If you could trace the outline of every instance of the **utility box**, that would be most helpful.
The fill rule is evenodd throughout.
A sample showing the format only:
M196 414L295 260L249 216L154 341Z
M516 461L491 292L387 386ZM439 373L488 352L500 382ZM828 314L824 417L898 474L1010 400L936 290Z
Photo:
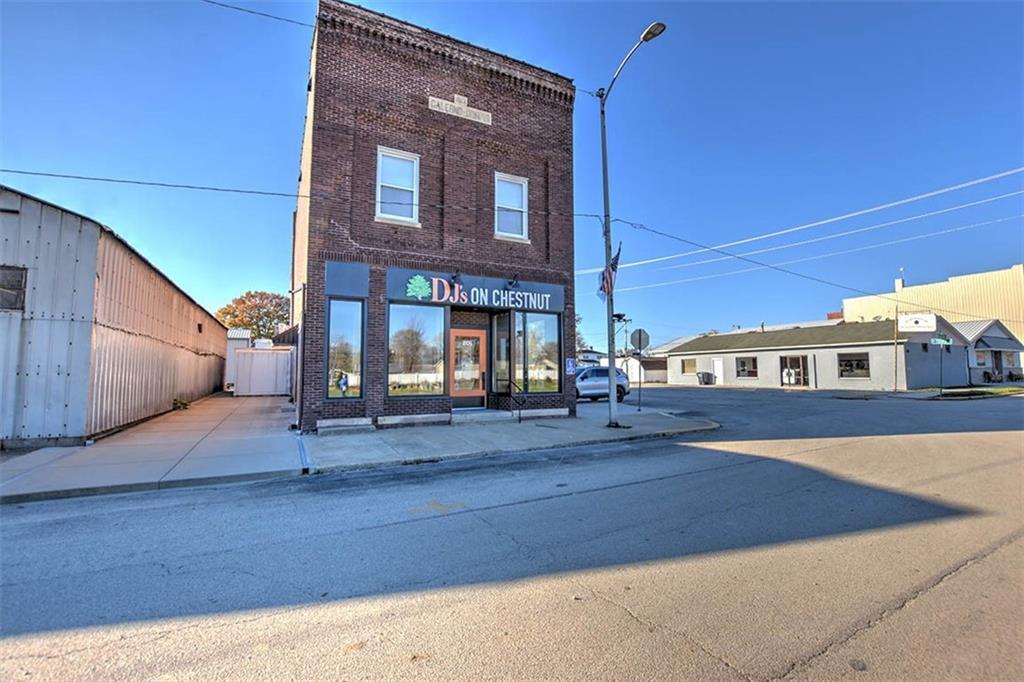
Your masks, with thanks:
M234 396L245 396L290 395L292 388L293 347L267 349L235 349L236 374Z

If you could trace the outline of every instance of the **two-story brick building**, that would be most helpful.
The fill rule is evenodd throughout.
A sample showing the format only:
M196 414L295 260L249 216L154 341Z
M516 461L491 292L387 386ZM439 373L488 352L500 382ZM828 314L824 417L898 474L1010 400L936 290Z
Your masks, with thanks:
M301 429L309 431L326 426L447 421L463 410L525 410L527 414L575 414L575 391L569 370L574 349L573 268L572 116L575 91L570 79L502 55L337 0L321 0L313 43L293 245L292 316L300 331L297 397Z

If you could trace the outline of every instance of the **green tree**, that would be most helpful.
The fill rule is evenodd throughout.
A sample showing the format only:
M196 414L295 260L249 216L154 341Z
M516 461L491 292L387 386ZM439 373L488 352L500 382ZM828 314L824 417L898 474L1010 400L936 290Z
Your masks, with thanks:
M254 338L271 338L276 332L277 324L289 322L289 300L286 296L276 293L260 291L247 291L217 311L216 317L221 323L230 328L248 328Z
M575 340L576 352L579 353L590 348L587 345L582 332L582 317L579 313L575 313Z

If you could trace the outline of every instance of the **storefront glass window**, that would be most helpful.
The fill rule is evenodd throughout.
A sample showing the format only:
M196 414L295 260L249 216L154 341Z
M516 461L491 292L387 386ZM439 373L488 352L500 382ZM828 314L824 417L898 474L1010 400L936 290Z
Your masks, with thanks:
M493 321L494 327L492 331L493 345L493 390L497 393L507 393L511 390L509 384L511 359L510 330L511 314L507 312L494 314Z
M838 354L837 358L840 378L870 378L870 362L868 353L849 353L847 354Z
M560 373L558 316L549 314L526 313L527 341L527 391L533 393L541 393L558 392Z
M444 393L444 309L440 307L392 304L389 308L389 354L388 395L393 396L424 395L439 395Z
M515 385L511 388L517 392L526 392L526 352L525 313L518 312L512 314L514 321L514 342L512 350L513 356L513 381Z
M536 313L515 313L516 332L514 379L520 388L526 393L548 393L560 391L561 366L559 340L559 315Z
M988 359L988 355L987 351L978 350L976 353L976 366L983 367L987 366Z
M331 300L329 306L329 334L327 388L327 398L361 398L361 382L363 331L362 302L345 300Z

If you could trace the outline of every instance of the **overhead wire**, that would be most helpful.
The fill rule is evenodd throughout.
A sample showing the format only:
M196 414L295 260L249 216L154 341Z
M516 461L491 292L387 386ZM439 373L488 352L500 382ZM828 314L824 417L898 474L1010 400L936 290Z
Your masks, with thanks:
M306 194L294 192L281 192L243 188L143 180L124 178L118 178L26 170L22 169L0 168L0 173L8 173L28 176L64 179L177 189L299 199L307 199L316 197L335 198L329 193L318 193ZM419 208L431 208L445 210L492 211L490 207L476 206L461 206L449 204L433 204L421 202L405 202L369 199L369 203L390 206L415 206ZM534 209L528 209L523 212L529 215L544 215L560 217L588 217L600 219L600 215L587 213L567 213Z
M1024 189L1004 194L917 215L823 236L741 253L746 256L777 251L872 231L886 227L913 221L987 203L1014 196L1024 195ZM730 260L731 257L722 256L722 257L693 261L677 265L663 267L658 270L671 270Z
M1024 172L1024 167L1019 167L963 182L950 186L825 219L740 239L695 250L634 261L619 264L620 269L642 266L715 250L715 248L728 248L796 232L837 222L952 192ZM576 270L576 275L592 274L603 270L603 266Z
M314 27L314 24L304 22L243 7L214 0L200 0L198 1L208 4L245 13L305 27Z
M647 232L704 249L717 252L730 257L748 262L760 267L746 270L751 271L758 269L769 269L810 281L868 296L892 301L898 304L930 309L936 312L946 313L979 320L992 319L997 316L979 314L941 308L934 306L925 306L900 297L894 297L876 293L813 275L802 273L782 267L781 265L762 262L740 254L730 253L719 247L707 245L667 232L650 227L642 223L615 218L614 222L620 222L639 230ZM991 222L999 222L1024 217L1024 214L1000 219ZM1002 320L1004 321L1024 323L1024 320ZM617 289L618 292L624 291L624 289Z

